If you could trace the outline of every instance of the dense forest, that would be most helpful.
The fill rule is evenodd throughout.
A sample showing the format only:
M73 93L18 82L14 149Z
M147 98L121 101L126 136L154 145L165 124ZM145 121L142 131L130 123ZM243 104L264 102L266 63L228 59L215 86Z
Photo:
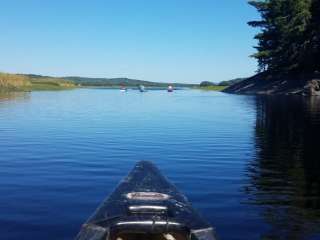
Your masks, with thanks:
M257 52L252 56L258 60L259 67L258 71L263 72L267 71L274 74L313 74L320 71L320 0L255 0L248 3L256 8L261 15L261 19L256 21L252 21L248 23L250 26L262 29L255 37L258 41L258 45L256 46Z

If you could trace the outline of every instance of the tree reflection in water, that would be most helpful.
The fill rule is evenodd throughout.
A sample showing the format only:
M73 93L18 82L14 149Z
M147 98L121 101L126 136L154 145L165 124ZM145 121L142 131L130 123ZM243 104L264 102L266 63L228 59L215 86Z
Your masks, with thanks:
M270 230L262 236L262 239L312 239L316 233L319 237L320 231L320 137L320 98L307 99L298 97L258 97L256 102L257 108L256 126L255 133L257 154L255 159L250 162L248 166L248 172L249 182L244 191L248 194L248 204L259 205L262 209L263 218L270 226Z

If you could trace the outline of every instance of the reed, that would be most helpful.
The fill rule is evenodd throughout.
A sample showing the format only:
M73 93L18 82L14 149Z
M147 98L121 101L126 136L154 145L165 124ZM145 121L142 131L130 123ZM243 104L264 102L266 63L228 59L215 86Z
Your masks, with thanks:
M27 77L21 75L2 73L0 73L0 89L7 90L19 90L19 89L31 87L32 84L31 83Z
M61 90L75 88L76 86L72 81L64 80L63 78L45 77L34 77L31 75L9 74L7 73L0 73L0 91L23 91L46 90Z

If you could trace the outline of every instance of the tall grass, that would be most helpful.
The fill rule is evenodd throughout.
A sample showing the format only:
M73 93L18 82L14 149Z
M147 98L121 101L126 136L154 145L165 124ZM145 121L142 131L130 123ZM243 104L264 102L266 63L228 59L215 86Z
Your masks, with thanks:
M0 90L7 91L20 91L43 90L60 90L73 88L76 86L73 82L66 80L62 78L46 77L33 77L29 75L11 74L4 73L0 73Z
M14 74L0 73L0 89L11 90L18 90L18 89L31 87L32 84L31 83L27 77L19 75Z

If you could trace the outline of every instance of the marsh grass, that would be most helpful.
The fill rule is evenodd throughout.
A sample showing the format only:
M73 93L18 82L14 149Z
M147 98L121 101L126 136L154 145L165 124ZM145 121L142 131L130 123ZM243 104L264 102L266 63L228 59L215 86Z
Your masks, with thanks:
M0 73L0 89L5 90L17 90L19 89L31 87L32 84L31 83L26 77L14 74Z
M28 76L24 75L14 74L0 73L0 91L26 91L49 90L58 90L71 89L76 87L76 86L73 82L65 80L61 78L45 77L39 78L35 78Z

